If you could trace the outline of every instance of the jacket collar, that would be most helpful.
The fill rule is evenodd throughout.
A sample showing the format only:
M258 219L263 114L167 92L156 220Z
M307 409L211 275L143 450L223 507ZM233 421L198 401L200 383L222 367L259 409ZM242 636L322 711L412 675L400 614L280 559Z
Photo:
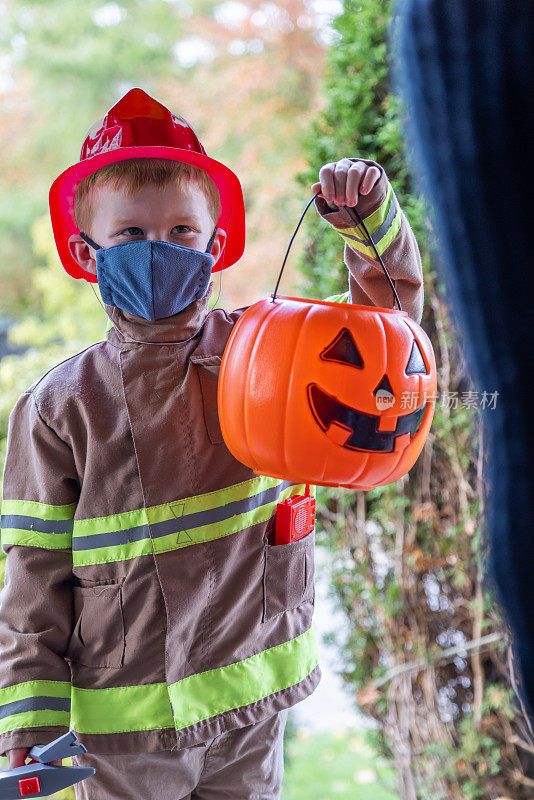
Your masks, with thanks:
M167 344L180 343L189 339L201 329L209 310L209 302L213 287L213 282L211 282L205 295L201 298L193 302L179 313L153 322L124 311L112 305L104 304L105 309L113 324L106 333L106 340L114 345L122 348L127 347L140 347L140 342L132 341L122 335L144 342Z

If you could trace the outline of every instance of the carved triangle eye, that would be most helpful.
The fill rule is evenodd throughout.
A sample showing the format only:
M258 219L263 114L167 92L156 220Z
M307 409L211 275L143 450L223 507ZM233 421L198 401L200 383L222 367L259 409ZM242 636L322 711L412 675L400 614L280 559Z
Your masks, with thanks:
M338 334L334 340L321 352L320 357L324 360L345 364L361 368L364 366L363 360L352 336L349 330L344 327Z
M414 340L409 360L405 370L405 374L428 374L421 351L416 341Z
M381 381L377 386L373 392L373 395L376 395L379 390L390 395L394 400L394 393L389 380L385 374Z

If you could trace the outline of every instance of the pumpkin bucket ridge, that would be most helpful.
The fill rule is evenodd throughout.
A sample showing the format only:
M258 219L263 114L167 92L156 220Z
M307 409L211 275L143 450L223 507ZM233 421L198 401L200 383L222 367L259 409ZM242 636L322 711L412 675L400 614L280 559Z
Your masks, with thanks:
M389 308L359 304L343 303L342 305L347 308L356 309L368 312L378 312L398 315L410 318L407 312ZM274 304L280 300L287 300L334 307L339 307L340 303L335 301L321 300L306 298L287 296L283 296L278 294L275 300L270 302Z

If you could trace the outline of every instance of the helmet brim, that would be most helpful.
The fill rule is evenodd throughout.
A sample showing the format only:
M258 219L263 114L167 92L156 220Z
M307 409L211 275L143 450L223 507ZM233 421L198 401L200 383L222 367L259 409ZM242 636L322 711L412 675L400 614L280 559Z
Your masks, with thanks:
M118 148L90 157L71 166L58 176L51 186L49 194L49 202L53 233L61 262L68 274L75 278L83 278L97 284L97 277L83 270L71 254L68 244L70 236L79 232L74 215L74 200L77 187L80 181L102 167L122 160L142 158L158 158L174 160L190 164L206 170L220 191L221 205L217 226L225 230L227 235L223 253L213 268L213 273L225 269L235 263L243 255L245 244L245 217L243 196L240 181L230 169L220 162L205 155L189 150L164 146L136 146Z

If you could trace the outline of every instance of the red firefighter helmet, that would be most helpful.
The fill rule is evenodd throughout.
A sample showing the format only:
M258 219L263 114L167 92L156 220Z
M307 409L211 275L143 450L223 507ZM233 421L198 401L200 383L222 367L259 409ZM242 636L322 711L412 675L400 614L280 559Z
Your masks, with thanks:
M97 282L97 277L83 270L73 258L68 247L70 235L80 232L74 217L74 198L79 181L106 165L123 160L143 157L170 159L188 163L205 170L217 186L222 201L217 225L226 231L225 252L214 267L214 272L229 267L241 257L245 244L245 217L242 191L239 179L229 168L208 156L191 126L183 117L176 115L141 89L133 87L108 112L105 117L91 128L82 146L80 160L60 174L51 186L49 200L53 232L60 259L65 269L71 276Z

